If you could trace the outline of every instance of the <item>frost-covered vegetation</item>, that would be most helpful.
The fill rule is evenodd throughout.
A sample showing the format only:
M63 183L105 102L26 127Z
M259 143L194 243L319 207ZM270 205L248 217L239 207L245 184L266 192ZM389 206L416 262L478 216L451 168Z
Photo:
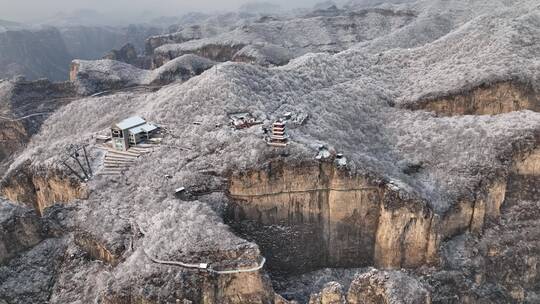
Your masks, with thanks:
M490 116L439 117L434 113L407 110L406 106L428 97L457 93L479 85L511 80L527 83L537 92L540 88L540 8L534 0L504 1L427 0L392 6L397 11L415 12L395 19L374 11L356 17L363 26L351 32L369 36L369 41L361 43L341 31L336 38L321 30L324 18L303 19L288 23L275 22L241 28L213 39L159 48L166 52L196 47L209 42L250 44L259 39L287 47L296 52L309 52L315 42L339 47L321 50L332 52L355 45L337 54L310 53L295 59L285 66L269 68L243 63L223 63L185 82L170 84L153 93L124 92L97 98L90 97L75 101L53 114L9 170L13 173L28 159L36 169L50 166L61 157L66 145L93 143L93 136L108 129L114 123L133 115L139 115L165 128L167 134L162 144L138 160L123 176L115 179L97 176L89 182L89 199L75 202L64 224L74 231L85 230L111 248L118 247L129 248L139 225L145 233L140 239L142 246L127 253L125 261L110 274L118 282L129 282L134 274L151 277L157 272L155 265L149 266L141 247L163 260L184 259L193 262L202 262L203 253L220 252L219 257L241 265L258 254L256 246L232 234L220 218L226 198L223 190L228 172L263 167L271 160L279 159L293 166L307 159L314 159L321 144L345 155L351 173L368 176L374 180L395 185L403 194L423 201L438 214L444 214L460 200L473 199L484 182L507 172L514 154L532 149L537 143L540 130L540 113L522 111ZM267 125L288 112L309 116L303 124L289 124L290 145L283 150L267 147L260 126L236 131L228 125L228 113L249 112ZM126 81L134 85L151 83L163 70L143 71L116 61L81 62L81 71L91 75L90 79L104 82ZM200 189L205 194L190 202L174 200L174 188ZM161 67L165 71L185 63L181 57ZM213 63L189 56L188 66L196 62L209 67ZM77 266L92 272L96 266L89 263ZM99 158L94 146L91 155ZM227 251L241 248L233 254ZM258 50L246 49L247 54Z
M214 36L175 44L165 44L155 49L153 53L168 57L177 57L187 53L201 53L206 48L218 47L222 48L252 45L259 45L280 46L286 49L294 58L309 52L317 52L321 51L335 53L343 50L359 42L368 40L388 34L414 20L415 15L408 11L393 10L371 10L348 12L331 17L318 16L295 18L280 20L269 20L262 22L256 22L240 26L231 31ZM218 60L230 60L231 58L222 58Z
M123 62L107 59L91 61L76 60L72 63L79 66L76 81L80 93L85 94L95 93L101 91L141 85L164 85L179 80L186 80L201 73L216 64L212 61L195 55L188 54L174 59L154 70L144 70Z
M204 168L220 171L257 166L273 155L273 150L267 148L258 129L234 131L227 127L227 112L249 111L267 122L289 111L309 114L308 122L291 130L292 140L290 151L310 155L318 144L325 143L344 153L358 172L398 183L405 191L425 200L435 209L442 212L458 199L473 195L476 186L482 179L506 167L513 145L530 146L539 127L538 114L526 111L494 116L441 118L429 113L404 110L399 106L428 96L462 90L475 85L509 79L525 81L538 88L539 71L538 54L539 46L534 39L538 34L539 9L526 9L526 0L520 6L498 10L470 21L443 38L413 49L394 49L378 54L365 53L362 48L351 49L336 55L311 54L298 58L285 67L267 69L245 64L225 63L183 84L170 85L153 94L142 95L124 94L80 100L69 105L50 119L25 153L37 162L50 160L62 146L72 142L86 142L93 132L104 130L112 123L133 114L141 114L150 120L167 127L173 135L164 146L158 149L147 163L138 167L134 176L144 176L144 182L166 173L187 176L177 181L182 184L187 183L190 175ZM403 174L404 168L418 163L422 169L415 175ZM183 160L194 158L185 169ZM39 155L31 155L33 149L44 151ZM193 125L194 120L203 125ZM155 165L152 159L160 160Z

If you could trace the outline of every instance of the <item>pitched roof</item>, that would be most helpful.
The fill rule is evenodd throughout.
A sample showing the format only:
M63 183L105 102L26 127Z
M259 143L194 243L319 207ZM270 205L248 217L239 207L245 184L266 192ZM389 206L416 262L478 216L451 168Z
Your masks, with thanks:
M146 121L142 118L139 116L132 116L134 117L127 118L116 124L116 128L117 127L122 130L129 129L134 127L139 126L146 123Z
M142 125L134 127L129 129L129 132L132 134L137 134L143 132L149 132L153 131L157 129L157 125L156 127L155 125L148 123Z

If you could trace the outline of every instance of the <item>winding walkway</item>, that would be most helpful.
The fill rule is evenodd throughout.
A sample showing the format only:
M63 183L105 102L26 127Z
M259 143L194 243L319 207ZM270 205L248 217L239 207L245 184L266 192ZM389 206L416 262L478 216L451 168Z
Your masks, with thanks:
M257 266L250 268L245 269L237 268L239 269L221 270L216 270L210 267L209 268L209 263L201 263L195 264L191 263L187 263L179 261L171 261L161 260L154 257L147 252L146 248L143 247L143 251L146 256L153 262L157 264L173 266L181 267L185 268L194 269L204 270L210 273L221 274L233 274L254 272L259 270L263 268L267 259L263 256L261 262ZM137 222L136 225L139 231L144 235L146 235L145 231L142 228Z

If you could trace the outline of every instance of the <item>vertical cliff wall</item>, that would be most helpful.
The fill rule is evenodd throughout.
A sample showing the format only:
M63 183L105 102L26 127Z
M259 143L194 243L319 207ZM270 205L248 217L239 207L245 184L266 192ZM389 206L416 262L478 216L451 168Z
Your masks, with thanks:
M29 135L27 130L22 122L10 121L0 121L0 164L11 155L18 150L23 147L24 143L28 141Z
M540 291L540 245L539 241L540 235L540 147L525 155L517 156L514 161L514 165L508 178L506 198L502 208L502 214L501 219L497 225L487 230L480 242L480 248L485 256L487 267L480 271L483 275L483 279L488 282L494 282L504 287L507 292L515 303L535 302L533 295Z
M0 164L24 146L29 140L32 135L37 133L48 115L56 110L60 107L67 104L77 97L76 89L73 84L66 82L53 83L46 79L42 79L34 81L19 80L14 82L7 82L6 90L0 93L0 111L2 118L0 118Z
M43 214L44 209L58 203L66 203L79 198L84 198L88 195L86 187L73 177L68 176L63 172L59 170L51 170L31 168L29 164L25 164L14 170L1 181L0 186L0 194L11 201L23 204L36 210L39 215Z
M42 224L39 218L30 210L9 204L0 200L0 266L2 264L19 253L32 247L40 242L44 237L42 230Z
M482 229L486 218L497 216L504 197L506 180L496 181L474 201L461 201L444 215L436 215L423 201L405 200L389 186L374 183L365 177L351 175L346 171L336 168L332 163L304 164L292 167L273 162L267 169L235 174L230 179L229 191L231 200L228 216L229 224L243 236L257 242L268 259L270 270L275 272L296 273L324 267L355 267L373 265L386 268L415 267L426 264L436 264L438 260L437 250L441 241L447 238L466 231L478 232Z
M505 203L505 207L509 207L520 201L532 201L540 199L540 148L537 148L527 155L521 156L517 156L514 160L514 166L509 176L508 181L507 199Z
M427 98L408 107L416 110L421 109L435 112L442 115L475 115L498 114L528 109L533 111L540 112L540 98L538 93L529 85L513 81L501 82L491 85L482 85L458 94L434 98Z

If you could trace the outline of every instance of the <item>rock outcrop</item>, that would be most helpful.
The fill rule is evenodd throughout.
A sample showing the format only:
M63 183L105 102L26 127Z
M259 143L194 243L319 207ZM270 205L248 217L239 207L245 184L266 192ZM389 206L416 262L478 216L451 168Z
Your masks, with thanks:
M104 303L181 303L186 300L190 303L229 304L241 304L245 303L260 304L269 304L274 303L275 296L268 277L259 273L253 273L222 275L210 275L203 272L189 272L164 266L151 266L151 270L146 272L143 278L134 277L133 279L116 284L103 298ZM183 278L179 282L178 278Z
M360 42L370 40L386 34L411 22L416 16L411 12L374 9L350 12L328 17L318 16L299 18L288 20L269 20L265 22L257 22L241 26L232 31L211 37L172 44L165 44L153 50L154 58L154 66L157 67L172 59L187 54L193 54L220 62L233 60L233 58L244 61L269 61L273 64L287 63L289 58L295 58L309 52L326 52L335 53ZM275 50L276 46L283 48L277 55ZM248 58L256 58L256 60L248 60ZM283 59L285 53L288 58ZM270 52L275 53L269 57Z
M71 83L65 82L56 83L43 79L35 81L27 81L23 79L19 79L14 81L4 81L0 80L0 168L4 166L3 162L20 149L29 141L30 137L39 131L42 124L48 116L77 97L76 89Z
M320 293L314 294L310 297L309 304L347 304L345 295L343 291L343 287L337 282L328 282L324 287Z
M37 214L42 215L46 208L58 203L67 203L80 198L84 198L88 195L86 187L77 179L73 176L69 176L63 171L58 169L54 170L31 168L29 164L26 164L13 171L3 178L0 184L0 194L13 202L17 202L34 209Z
M0 265L5 264L9 259L39 243L44 237L42 230L42 223L33 210L10 204L0 199Z
M337 168L331 163L312 164L306 163L293 168L281 163L271 163L266 171L253 171L232 176L229 191L233 203L229 212L231 225L242 234L258 243L269 260L270 270L292 273L312 270L323 267L357 267L374 265L382 267L418 267L425 264L436 264L439 243L443 240L465 231L480 232L487 218L497 218L504 197L505 182L496 183L475 202L462 201L446 214L437 214L421 201L404 197L395 185L371 181L367 178L353 175Z
M431 295L428 289L419 281L412 276L400 271L382 271L373 269L373 270L358 275L351 284L347 296L347 303L352 304L432 304Z
M208 44L203 46L179 51L171 49L173 45L165 45L155 50L152 67L157 68L174 59L184 55L191 54L206 58L213 61L225 62L226 61L231 61L235 54L241 50L247 45L243 44L235 44L223 46L224 45Z
M181 43L186 42L192 40L201 39L213 36L226 30L229 26L221 26L223 27L208 25L210 24L202 24L198 25L193 25L184 27L173 33L152 36L147 39L145 43L145 54L150 56L153 55L155 49L163 45L170 44Z
M109 93L127 88L138 86L150 86L148 89L152 90L151 86L156 87L166 85L176 81L186 81L191 78L200 74L214 66L216 62L194 55L184 55L168 62L164 65L154 70L145 70L124 62L107 59L92 61L74 60L71 65L70 74L70 79L77 87L79 93L83 95L88 95L98 93Z
M434 112L438 114L450 116L453 115L492 115L506 113L513 111L530 110L540 112L540 94L533 89L530 85L520 83L516 81L510 81L506 82L500 82L493 84L487 84L476 87L460 93L453 94L447 97L427 98L421 101L415 103L409 107L416 110L421 109Z
M108 53L102 58L105 59L114 60L124 62L132 65L139 66L138 63L138 54L135 48L132 44L128 43L118 50L114 49Z

